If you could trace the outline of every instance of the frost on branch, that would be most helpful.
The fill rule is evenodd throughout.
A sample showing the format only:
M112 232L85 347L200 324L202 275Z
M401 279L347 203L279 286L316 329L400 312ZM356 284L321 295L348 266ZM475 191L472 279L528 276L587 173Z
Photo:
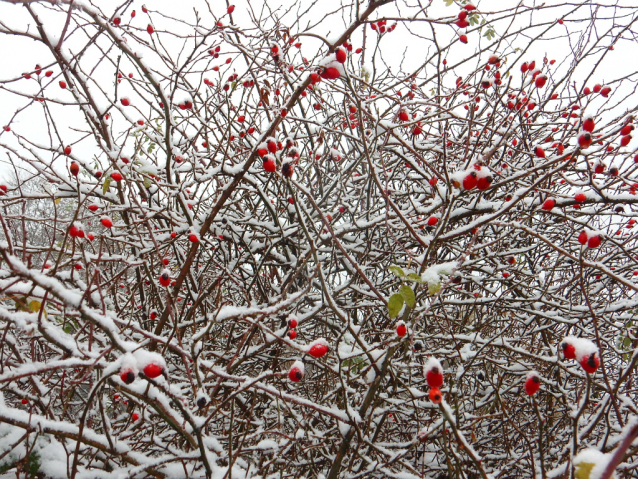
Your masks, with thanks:
M175 2L103 3L33 1L0 3L0 101L0 471L19 477L298 478L468 478L633 477L637 462L635 449L638 279L635 217L638 157L633 136L636 118L634 10L624 4L548 1L514 6L450 1L344 3L302 2L253 7L200 1L192 11Z

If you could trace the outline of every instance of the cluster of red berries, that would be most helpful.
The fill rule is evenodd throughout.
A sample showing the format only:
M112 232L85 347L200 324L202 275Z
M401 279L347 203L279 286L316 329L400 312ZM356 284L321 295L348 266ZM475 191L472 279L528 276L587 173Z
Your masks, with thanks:
M378 32L380 34L392 32L396 27L396 22L389 26L387 26L387 21L385 20L379 20L381 21L371 23L371 29Z

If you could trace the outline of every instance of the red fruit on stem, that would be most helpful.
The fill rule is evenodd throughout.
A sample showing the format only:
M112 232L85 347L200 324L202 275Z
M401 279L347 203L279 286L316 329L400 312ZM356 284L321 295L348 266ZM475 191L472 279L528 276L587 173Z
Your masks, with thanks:
M147 27L147 30L148 34L153 34L154 32L154 28L150 23Z
M60 80L59 85L62 89L66 89L67 87L67 86L66 82L62 81L61 82Z
M438 217L434 216L430 216L432 217L428 218L427 223L429 226L433 226L437 224L439 220Z
M432 388L440 388L443 384L444 379L442 371L437 365L427 370L426 378L428 385Z
M593 119L594 118L589 117L585 118L583 122L582 127L583 130L592 133L595 127L595 123Z
M117 182L121 182L123 178L123 177L119 172L115 171L111 173L110 176L113 180Z
M77 177L79 173L79 166L77 163L73 162L70 165L69 169L72 175Z
M631 124L628 124L621 129L620 134L621 136L625 136L629 135L634 128L635 127Z
M399 321L396 326L396 332L399 337L404 337L407 333L407 328L404 322L403 321Z
M132 421L137 421L139 419L139 415L137 413L133 413L131 417Z
M197 243L199 242L199 238L197 234L194 233L190 233L188 237L189 241L193 243Z
M287 323L288 327L291 329L293 329L297 327L298 323L296 319L294 318L290 318Z
M166 287L170 285L171 281L170 272L169 274L168 270L164 270L160 276L159 281L162 286Z
M342 64L346 62L347 58L347 54L344 48L340 47L338 48L337 48L335 52L337 61Z
M586 132L578 136L578 143L581 148L585 149L591 146L593 140L591 134L587 132Z
M289 371L288 375L289 379L293 382L299 382L303 378L304 374L304 364L300 361L295 361Z
M547 76L543 75L538 75L535 80L535 85L537 88L541 88L544 87L547 81Z
M533 396L539 389L541 385L541 381L539 376L536 372L532 371L533 372L528 373L527 378L525 384L525 390L528 396Z
M600 360L597 352L593 352L582 357L580 361L581 366L587 373L591 374L595 373L598 368L600 364Z
M230 14L234 13L235 7L234 5L230 5L227 9L227 13Z
M600 91L601 96L607 98L611 91L611 89L612 88L604 86L606 87L602 87L602 88Z
M472 11L476 9L476 8L473 4L469 3L463 7L463 8L468 11Z
M601 244L601 237L600 235L596 235L594 236L593 236L588 239L587 246L590 248L598 248Z
M102 217L101 220L100 219L102 225L107 228L111 228L113 225L111 219L105 216L106 217Z
M287 162L282 165L282 175L287 178L291 177L294 171L294 166L291 162Z
M584 202L586 199L586 195L582 193L579 193L574 196L575 201L579 202L580 203Z
M66 146L64 149L64 154L68 156L69 155L70 155L72 150L70 146Z
M431 401L435 404L440 404L442 401L442 394L439 388L431 388L429 393L429 397Z
M583 245L587 244L588 240L588 235L586 231L582 231L579 235L578 238L578 242Z
M568 359L576 359L576 350L574 345L566 339L564 339L561 343L561 349L565 358Z
M488 189L491 185L493 180L492 176L488 175L489 176L485 176L478 178L477 183L477 188L482 191Z
M91 204L88 208L90 211L94 212L98 210L99 208L99 206L95 204Z
M322 73L320 74L322 78L326 79L330 79L332 80L337 79L340 77L340 73L338 69L334 67L329 67L324 69Z
M319 339L311 343L308 353L312 356L316 358L321 358L327 353L329 349L329 345L325 339Z
M477 186L478 182L477 176L475 172L473 171L464 177L462 185L463 185L463 189L467 191L471 190Z
M627 146L630 142L632 138L632 136L631 135L627 135L622 137L621 138L620 145L623 147Z
M294 340L296 338L297 334L296 330L294 329L292 329L288 331L288 337L292 340Z
M546 211L550 211L554 208L555 204L555 200L551 199L548 199L543 203L542 208L542 209Z
M409 120L409 116L407 111L403 110L399 112L399 119L404 122L410 121Z
M545 151L540 147L535 147L534 152L534 153L537 157L544 158L545 158Z
M464 34L463 34L459 36L459 41L462 43L466 44L468 43L468 39L466 35Z
M270 173L274 173L276 170L276 164L273 158L271 157L265 157L265 159L263 163L264 170Z
M159 376L163 373L164 369L163 367L155 363L150 363L144 367L143 371L146 376L152 379L153 379Z
M134 382L135 380L135 375L133 371L129 369L128 369L124 371L121 371L120 376L121 380L126 384L130 384Z

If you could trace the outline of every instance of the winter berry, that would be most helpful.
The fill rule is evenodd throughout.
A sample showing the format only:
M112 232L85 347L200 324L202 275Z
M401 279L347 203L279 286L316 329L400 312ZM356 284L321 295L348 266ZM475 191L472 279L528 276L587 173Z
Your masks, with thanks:
M576 359L576 349L570 338L566 338L561 342L560 346L563 353L563 356L567 359Z
M79 166L76 162L72 162L69 167L69 169L72 175L77 177L79 173Z
M117 26L119 26L121 23L121 18L119 17L115 17L113 20L113 24Z
M153 34L154 32L154 27L150 24L148 24L147 29L148 34Z
M128 106L132 103L130 103L130 99L127 97L122 97L120 101L123 106Z
M318 358L322 357L329 351L329 346L326 340L322 338L320 338L311 343L308 352L312 357Z
M588 117L586 118L585 118L583 122L582 127L583 130L592 133L595 128L595 123L593 119L594 118Z
M153 379L158 377L159 376L164 372L164 367L156 363L151 363L147 365L143 368L143 370L144 374L149 378Z
M0 196L5 195L7 191L7 186L5 185L0 185Z
M197 243L199 242L199 238L197 234L193 233L192 233L190 234L189 234L188 238L191 243Z
M113 224L110 218L105 216L100 219L102 225L107 228L111 228L113 225Z
M620 145L623 147L627 146L630 142L632 138L632 136L631 135L627 135L622 137L621 138Z
M96 204L92 204L87 208L91 211L94 212L98 210L99 208L100 207Z
M337 61L342 64L346 62L347 56L345 49L341 47L338 47L335 52Z
M581 148L585 149L591 146L593 140L591 134L587 132L586 132L578 136L578 143Z
M584 202L586 199L586 195L582 193L579 193L574 196L575 201L579 202L580 203Z
M167 287L169 286L171 282L171 278L170 273L167 269L163 270L160 276L159 281L162 286Z
M550 211L554 208L555 204L555 200L551 199L548 199L543 203L542 208L542 209L546 211Z
M407 333L407 328L404 322L403 321L399 321L396 326L396 330L397 336L401 337L405 337Z
M340 73L338 69L334 67L328 67L323 70L320 74L322 78L326 79L330 79L332 80L337 79L340 77Z
M611 88L606 86L604 87L602 87L600 91L601 96L607 98L611 91Z
M591 374L595 373L598 368L600 364L600 360L597 352L593 352L582 356L579 362L581 366L587 373Z
M83 267L82 264L78 263L77 262L74 266L74 267L76 270L80 270L84 268Z
M541 380L538 374L534 371L530 371L527 376L525 384L525 390L528 396L533 396L539 389L541 384Z
M477 186L478 182L477 176L476 172L472 171L464 177L462 185L464 190L468 191L471 190Z
M534 152L534 153L537 157L544 158L545 158L545 151L540 147L535 147Z
M110 176L113 180L117 182L121 182L123 178L121 174L119 172L115 171L111 173Z
M137 421L139 419L139 415L137 413L133 413L131 417L132 421Z
M130 384L134 382L136 377L134 371L130 369L126 369L128 370L122 371L120 373L120 377L122 381L126 384Z
M463 34L459 36L459 41L462 43L467 44L468 42L468 40L467 35Z
M293 318L289 318L291 319L288 319L287 324L290 329L294 329L296 328L298 324L297 319Z
M407 111L403 110L401 110L401 111L399 114L399 119L404 122L410 121L409 120L409 116Z
M435 404L440 404L442 401L442 394L439 388L431 388L429 393L429 397L431 401Z
M264 158L263 165L264 170L270 173L272 173L276 171L276 164L273 158L269 156L268 156Z
M541 88L544 87L547 81L547 76L545 75L538 75L535 80L535 85L537 88Z
M425 375L429 388L440 388L443 384L443 369L439 361L432 357L428 359L428 360L424 366Z
M293 364L288 374L289 379L293 382L299 382L303 378L304 374L304 366L302 362L297 360Z
M22 398L21 403L24 405L28 404L28 400L27 399L23 399Z
M489 176L485 176L478 178L477 183L477 188L482 191L488 189L491 185L493 178L491 175L487 175Z
M430 216L432 217L428 218L427 223L429 226L433 226L437 224L439 220L439 218L435 216Z
M292 340L293 340L297 337L297 333L295 329L290 329L288 332L288 337Z
M630 134L634 129L634 125L630 124L628 124L621 129L620 134L621 136L625 136L630 135Z
M601 236L599 235L596 235L589 237L587 244L588 248L598 248L601 244Z
M294 171L294 166L291 162L287 162L282 165L282 175L287 178L291 177Z

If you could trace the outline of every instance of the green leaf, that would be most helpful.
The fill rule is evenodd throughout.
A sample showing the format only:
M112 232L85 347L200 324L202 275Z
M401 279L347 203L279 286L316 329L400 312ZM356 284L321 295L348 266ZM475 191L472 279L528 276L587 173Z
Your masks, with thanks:
M447 7L451 6L454 2L454 0L445 0L446 5Z
M403 307L405 300L403 294L396 293L391 296L388 302L388 306L389 314L390 318L396 318L399 313Z
M146 188L150 188L152 184L150 179L145 177L144 180L144 185Z
M109 189L111 181L111 179L112 178L108 177L104 180L103 189L103 194L106 194Z
M396 266L390 266L388 269L398 277L403 278L406 276L405 272L400 267Z
M428 283L428 293L432 295L437 294L441 289L441 282L439 281L437 282L432 282Z
M416 303L415 294L413 290L409 286L405 285L404 285L400 288L399 292L403 297L407 306L410 308L414 308Z
M31 300L28 304L30 310L35 313L40 311L42 307L42 303L41 302L36 300ZM43 311L44 316L47 317L47 312L45 308Z
M423 283L421 276L415 273L409 273L406 279L420 284Z

